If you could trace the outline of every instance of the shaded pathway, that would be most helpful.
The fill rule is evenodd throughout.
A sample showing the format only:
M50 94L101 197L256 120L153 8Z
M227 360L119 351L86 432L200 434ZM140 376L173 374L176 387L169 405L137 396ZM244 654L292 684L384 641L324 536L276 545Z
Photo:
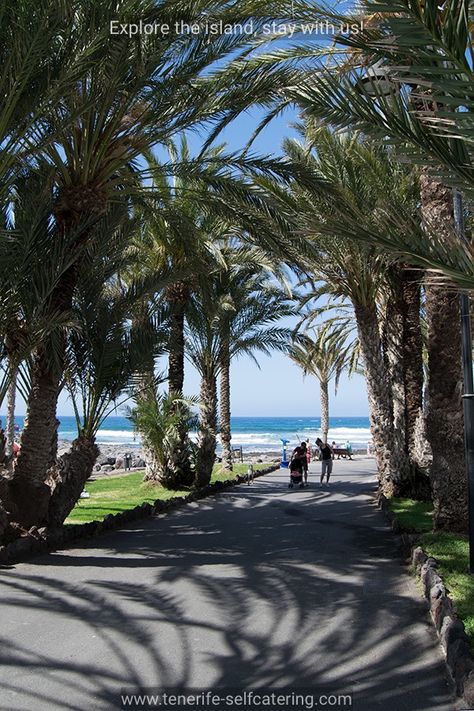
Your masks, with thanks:
M339 693L354 691L354 709L388 711L460 708L452 699L438 645L418 590L398 560L395 539L371 500L374 484L373 461L361 458L352 462L336 461L334 481L328 489L313 485L307 489L288 491L284 474L276 473L156 519L144 521L69 550L51 554L0 572L1 710L119 709L119 691L125 687L283 687L315 688L326 683Z

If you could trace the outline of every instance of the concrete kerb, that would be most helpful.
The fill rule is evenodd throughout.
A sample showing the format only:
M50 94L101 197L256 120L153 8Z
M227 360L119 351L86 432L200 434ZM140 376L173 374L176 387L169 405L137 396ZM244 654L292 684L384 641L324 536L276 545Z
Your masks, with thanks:
M234 479L215 482L199 489L194 490L184 496L177 496L167 500L156 499L153 504L145 502L133 508L114 514L107 514L102 521L94 521L81 524L75 524L52 529L33 527L27 532L10 543L0 547L0 566L13 564L35 556L66 547L73 542L98 536L106 532L119 529L126 524L135 521L162 514L234 486L247 483L247 475L239 475ZM254 472L254 479L279 469L279 465L275 464Z
M428 602L431 618L443 650L448 670L458 696L463 698L467 704L467 708L474 708L474 658L471 652L463 621L456 614L455 607L438 569L438 562L433 558L427 555L419 544L419 535L406 533L401 528L395 516L388 508L388 500L382 495L378 495L378 506L384 513L394 532L399 535L402 552L410 558L411 563L423 586L424 595Z

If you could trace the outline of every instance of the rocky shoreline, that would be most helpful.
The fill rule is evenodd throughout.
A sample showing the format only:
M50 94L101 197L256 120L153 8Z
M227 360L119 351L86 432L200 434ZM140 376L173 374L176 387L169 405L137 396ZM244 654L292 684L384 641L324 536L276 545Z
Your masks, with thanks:
M122 444L99 444L100 454L94 468L94 472L101 475L105 475L113 473L122 473L126 471L125 466L125 460L128 454L130 458L130 470L137 470L144 469L145 465L145 460L143 448L139 445L129 446ZM235 463L254 464L261 463L272 464L280 462L281 452L276 450L272 451L257 451L242 452L242 460L236 452L235 459ZM60 440L58 444L58 454L61 455L70 449L71 442L66 440ZM352 454L365 454L365 450L354 450Z
M122 444L99 444L100 454L94 467L94 472L100 474L121 473L125 471L125 461L127 456L130 457L130 470L139 470L145 468L145 458L142 446L129 446ZM277 451L256 452L243 452L242 461L247 464L265 463L272 464L280 461L280 453ZM70 449L71 442L66 440L60 440L58 443L58 454L61 455ZM241 462L240 457L236 457L235 462Z

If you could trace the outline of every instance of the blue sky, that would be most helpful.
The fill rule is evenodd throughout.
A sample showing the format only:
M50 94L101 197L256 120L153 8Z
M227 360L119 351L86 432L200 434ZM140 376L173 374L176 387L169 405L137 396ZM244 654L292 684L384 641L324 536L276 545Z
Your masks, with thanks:
M231 407L233 416L320 416L318 380L311 377L303 378L302 372L284 355L275 352L271 357L259 356L260 370L250 358L243 357L234 362L232 368L232 392ZM337 396L334 395L334 386L330 389L331 416L365 416L369 413L364 378L356 375L349 379L345 375L341 378ZM274 120L256 140L253 150L262 154L279 154L283 138L294 135L290 125L298 118L295 112L289 111L284 115ZM245 145L262 116L261 111L255 110L236 121L223 132L218 142L227 142L230 150L237 150ZM184 390L188 395L199 394L199 376L188 363ZM58 411L60 415L73 415L71 404L64 392L60 397ZM198 150L201 142L199 136L195 134L189 137L191 146ZM24 415L24 404L19 398L17 414ZM166 371L166 363L159 366Z

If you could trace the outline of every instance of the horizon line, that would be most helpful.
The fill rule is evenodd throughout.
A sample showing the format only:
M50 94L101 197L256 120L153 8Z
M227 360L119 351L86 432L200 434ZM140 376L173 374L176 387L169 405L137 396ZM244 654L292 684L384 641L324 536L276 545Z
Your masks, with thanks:
M321 419L321 415L231 415L231 417L236 417L258 419L271 419L269 418L278 419ZM354 418L369 418L369 414L347 415L330 415L329 419L336 418L343 418L347 419ZM70 414L64 413L58 413L57 418L66 417L74 418L76 416L72 413ZM115 417L120 418L127 419L125 415L109 415L107 419ZM0 413L0 418L5 418L7 413ZM14 417L25 417L26 413L24 414L18 414Z

